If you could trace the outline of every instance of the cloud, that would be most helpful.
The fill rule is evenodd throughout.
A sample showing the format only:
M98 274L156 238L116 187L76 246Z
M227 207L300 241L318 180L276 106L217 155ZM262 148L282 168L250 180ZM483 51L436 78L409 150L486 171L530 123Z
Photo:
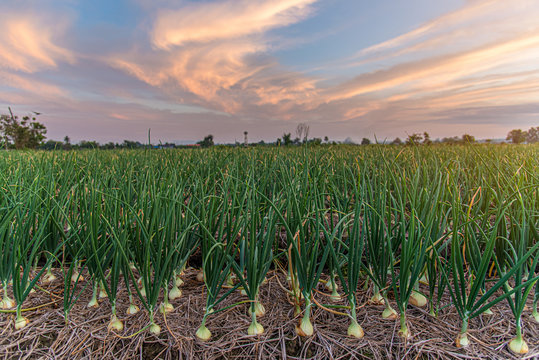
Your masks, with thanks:
M461 8L421 24L414 29L361 49L350 49L352 56L325 67L317 65L316 77L299 65L292 69L282 64L278 58L284 43L292 47L308 36L300 26L293 29L293 42L286 28L316 15L317 0L209 0L205 1L133 0L142 7L141 17L104 40L101 25L91 24L102 32L72 31L75 17L51 16L54 6L46 11L27 11L22 6L0 7L0 19L4 30L0 35L0 102L17 104L32 103L32 107L46 114L51 136L80 133L106 142L124 137L145 140L148 126L164 141L184 138L199 139L212 132L219 141L233 141L236 134L248 130L251 139L259 132L272 139L294 128L297 122L309 122L313 136L345 137L350 136L405 136L405 132L429 131L433 137L459 135L472 129L478 137L493 135L515 125L511 112L524 125L536 114L539 89L539 5L536 0L467 0ZM102 136L99 127L108 127L107 134Z
M0 33L0 68L30 73L49 68L56 68L59 62L64 62L73 63L75 59L75 55L67 49L57 44L56 39L65 34L68 24L67 20L41 14L18 11L11 11L0 8L0 22L2 25L2 30Z
M515 65L527 58L539 58L539 34L534 31L511 39L482 46L473 50L447 55L421 59L410 63L398 64L388 69L360 75L354 79L330 90L328 100L332 101L337 99L348 98L367 93L387 91L403 92L402 86L407 85L405 90L427 88L431 91L435 88L443 89L452 81L471 75L494 69L503 65Z
M109 59L111 65L127 72L145 82L177 97L179 101L188 99L196 104L235 114L242 113L247 103L279 105L288 102L303 103L316 92L314 79L286 70L267 54L272 40L266 35L269 30L287 26L300 21L312 13L312 5L316 0L253 0L191 3L175 10L167 9L157 11L151 34L151 44L133 49L130 53L117 54Z
M40 97L51 99L52 98L60 98L66 95L65 91L56 85L41 81L34 78L31 78L26 75L21 75L6 71L0 70L0 83L4 84L4 86L10 88L19 92L23 92L29 94L37 95Z
M155 46L166 49L188 43L204 43L219 40L235 39L265 32L271 29L282 27L298 22L306 17L311 11L311 5L317 0L230 0L218 2L187 5L177 10L159 10L153 29L152 40Z

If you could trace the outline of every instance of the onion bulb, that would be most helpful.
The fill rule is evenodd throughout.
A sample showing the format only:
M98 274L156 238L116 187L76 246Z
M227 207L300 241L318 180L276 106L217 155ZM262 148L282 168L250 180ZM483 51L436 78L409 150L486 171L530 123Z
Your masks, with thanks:
M171 290L169 291L168 296L169 300L173 301L174 300L179 298L182 296L182 292L181 291L175 283Z
M29 323L29 319L21 316L18 316L15 321L15 330L18 330L23 328Z
M411 296L410 294L409 302L410 304L418 307L422 307L426 306L428 301L426 297L422 294L419 292L415 290L413 290Z
M98 307L99 305L97 298L97 291L98 285L96 284L94 284L93 293L92 292L92 297L87 306L88 307Z
M470 342L467 335L467 332L463 332L465 333L459 333L459 334L456 339L455 344L456 342L456 347L460 348L464 348L469 346Z
M337 292L337 286L335 286L333 290L331 296L330 294L330 299L335 302L337 302L341 300L342 299L341 295Z
M51 283L53 282L58 278L49 270L46 275L43 281L45 283Z
M510 350L515 354L520 355L528 353L529 349L527 344L522 337L517 337L510 341L508 345Z
M128 308L126 312L127 315L133 315L139 312L140 310L140 308L136 305L132 303L131 303Z
M364 337L364 332L362 328L356 320L354 318L348 328L347 332L348 336L351 336L359 339Z
M84 281L84 277L78 272L74 272L71 277L71 282L73 283L80 282Z
M262 325L256 321L256 317L251 323L248 329L248 335L259 335L264 333L264 329Z
M382 318L386 320L396 320L397 318L397 312L388 304L382 313Z
M0 308L4 310L12 308L15 306L15 301L11 299L8 297L6 292L5 291L4 296L2 301L0 301Z
M87 307L96 307L96 309L99 305L99 304L96 298L94 297L93 297L88 304Z
M102 298L106 298L107 296L107 292L105 290L103 283L100 283L99 290L99 296L100 300Z
M113 314L110 322L108 325L108 329L110 330L121 331L123 330L123 324L121 320L119 320L115 314Z
M211 333L203 323L197 330L196 333L197 338L201 340L202 341L208 341L211 337L212 334Z
M149 330L150 332L151 333L155 335L159 335L161 330L160 326L154 323L153 322L150 326Z
M165 301L161 304L160 308L160 312L163 313L163 314L172 312L174 310L174 306L171 304L165 299Z
M401 313L400 320L401 327L398 333L399 336L404 339L408 339L411 338L411 334L408 328L406 323L406 319L404 313Z
M309 316L307 316L307 314L301 319L300 324L296 326L295 330L298 335L304 337L308 336L312 336L314 332L314 329Z
M384 303L384 299L380 292L380 291L377 290L373 296L371 297L370 301L372 304L379 305L383 305Z
M255 314L257 317L261 317L265 315L266 311L264 306L258 301L255 301L254 307L255 309Z
M399 336L404 339L408 339L411 338L411 335L407 326L405 326L399 330L398 333Z
M329 291L336 291L338 289L338 285L333 281L335 280L330 280L325 283L326 290L327 289Z

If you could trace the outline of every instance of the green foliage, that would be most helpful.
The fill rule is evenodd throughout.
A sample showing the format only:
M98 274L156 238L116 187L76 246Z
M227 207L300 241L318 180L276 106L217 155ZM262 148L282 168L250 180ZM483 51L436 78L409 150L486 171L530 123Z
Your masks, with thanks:
M202 140L196 143L198 144L202 147L205 148L210 147L214 145L213 136L214 135L209 134Z
M531 127L527 132L527 136L526 141L529 143L535 143L539 142L539 126L537 127Z
M423 139L423 137L422 135L418 133L415 133L408 136L406 140L406 145L416 145L420 144Z
M49 264L64 269L64 314L66 318L86 287L102 287L114 314L122 281L148 312L152 329L158 327L158 301L168 293L168 288L196 251L204 272L205 310L201 310L202 332L213 313L244 304L246 311L254 314L266 273L281 270L289 275L288 294L298 314L304 313L299 329L308 335L312 307L329 308L319 282L328 278L329 288L344 296L347 305L338 305L357 331L357 288L368 277L389 309L396 304L401 316L402 333L406 333L406 316L412 295L424 291L434 316L441 307L448 307L463 319L462 336L466 334L469 321L497 304L510 307L518 324L528 297L539 298L532 290L537 281L539 206L538 182L539 146L463 146L347 146L226 148L214 147L198 150L135 150L47 152L10 151L0 153L0 280L20 308ZM224 300L241 286L245 292L246 300L234 305ZM87 283L68 282L82 265ZM429 287L419 287L419 280L426 274ZM34 269L36 261L46 265Z
M291 133L285 133L284 135L283 133L282 141L283 145L288 146L292 144Z
M524 131L520 129L512 129L507 135L506 140L510 140L513 144L518 144L522 143L526 141L527 133Z
M34 149L38 147L45 138L45 135L47 131L45 126L37 121L36 117L24 116L20 121L18 116L8 115L0 115L0 134L6 147L12 147L16 149Z

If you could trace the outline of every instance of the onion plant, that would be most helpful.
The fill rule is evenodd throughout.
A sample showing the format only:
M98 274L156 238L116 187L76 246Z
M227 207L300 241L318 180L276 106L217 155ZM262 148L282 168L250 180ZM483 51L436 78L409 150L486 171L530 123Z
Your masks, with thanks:
M249 183L247 202L241 225L242 226L240 238L238 245L239 264L233 263L236 275L242 286L250 302L249 311L251 315L251 323L248 329L248 335L258 335L264 333L264 328L257 320L257 316L260 317L265 314L265 309L259 298L259 290L273 261L273 246L275 238L277 218L274 209L270 207L269 209L261 208L258 194L255 188L255 183L251 177Z
M522 315L529 294L532 290L539 277L535 275L535 270L539 261L539 239L531 221L522 195L519 190L517 193L517 202L519 206L519 210L512 219L513 224L510 236L507 240L509 251L503 259L508 262L507 268L511 269L511 279L513 280L514 288L510 287L508 281L504 282L503 288L507 296L506 297L515 319L516 327L516 337L509 342L509 349L516 354L526 354L528 351L528 346L523 337L522 332ZM499 260L496 262L499 273L503 274ZM530 267L532 271L528 278L526 272ZM530 265L528 259L531 259L531 267Z
M539 245L531 249L513 265L516 265L504 275L496 280L484 294L481 290L492 261L497 259L493 256L497 238L499 221L506 215L507 205L501 204L497 207L495 215L496 221L490 228L485 229L473 223L473 219L467 219L455 203L453 217L453 228L451 232L451 253L450 257L452 280L449 290L453 300L453 304L462 322L461 330L456 339L456 347L467 347L470 343L468 336L468 325L470 320L480 315L490 308L504 299L511 296L516 291L522 288L522 285L502 295L492 298L495 293L506 285L509 279L530 257ZM485 243L484 251L473 255L478 257L477 261L479 265L473 274L466 274L465 269L466 260L464 248L469 243ZM462 228L466 226L473 226L474 231L467 232L468 237L464 238ZM444 276L448 275L443 271Z
M2 299L0 302L0 309L9 309L15 306L14 300L9 297L8 288L8 284L11 282L13 265L16 261L16 255L15 247L12 241L14 236L16 217L19 205L9 206L9 204L5 204L6 207L0 208L0 278L3 291Z
M358 201L357 194L359 185L355 173L354 168L350 169L345 162L339 166L333 165L325 170L328 175L327 185L329 213L328 214L325 227L330 231L328 232L335 235L330 238L336 240L332 242L336 255L341 253L342 240L348 227L344 226L335 226L345 217L349 216L350 210L354 208L354 203ZM331 291L331 300L337 301L341 299L335 279L337 275L337 269L341 268L346 260L341 260L332 256L328 260L328 264L329 280L326 284L326 289ZM324 187L321 190L323 195L325 183L322 183Z
M161 309L163 313L170 312L173 308L168 299L168 284L173 279L174 271L180 262L178 258L185 262L192 249L184 245L188 240L194 225L193 218L185 215L185 205L172 196L172 191L177 189L169 189L170 193L159 194L157 189L150 185L147 194L140 194L139 206L143 209L138 210L125 204L125 210L134 221L134 234L129 242L119 234L112 234L124 259L123 271L129 271L129 277L134 285L136 281L133 271L128 264L131 260L137 270L143 284L144 294L136 286L135 288L143 305L149 313L150 318L149 331L155 334L159 334L161 329L155 322L155 315L158 308L158 301L161 291L164 290L163 302ZM166 207L167 211L163 211L165 203L171 203L172 206ZM130 222L124 222L125 226L131 230ZM178 253L182 250L189 249L188 253ZM179 192L176 196L183 196L183 192Z
M25 205L17 208L17 219L12 239L13 250L15 255L10 263L12 277L13 281L13 292L16 305L15 329L20 329L24 327L29 323L29 319L22 316L22 305L49 264L47 262L44 267L35 274L32 274L32 266L36 258L39 254L42 248L43 243L48 235L44 232L48 214L41 216L39 212L40 204L38 198L30 196ZM52 261L61 247L61 243L52 251L48 261Z
M204 282L206 289L206 306L200 327L196 330L196 336L203 341L208 341L211 337L211 332L206 326L208 315L224 309L215 309L221 302L240 285L238 284L221 295L220 292L227 280L233 263L233 256L236 246L236 241L240 234L243 211L244 196L248 195L246 191L241 192L238 182L233 181L233 177L223 173L218 183L214 183L208 190L199 182L199 194L197 207L199 212L198 219L198 226L200 230L201 248L203 259L203 265Z
M421 186L421 171L417 171L411 182L409 190L404 182L399 189L399 181L394 181L396 191L392 201L393 217L398 225L397 231L395 235L399 249L393 247L393 254L400 250L400 256L398 260L398 272L397 268L397 259L395 254L391 263L393 278L392 284L400 314L400 326L399 335L404 338L411 337L406 321L406 308L411 301L416 305L422 306L426 304L426 300L423 295L418 292L417 286L425 265L426 255L429 249L430 234L435 223L435 209L438 203L440 192L439 187L433 192ZM440 175L435 183L440 186ZM430 207L431 211L425 210L422 206ZM401 181L405 181L406 177L404 175ZM418 202L420 198L422 202Z
M349 309L350 324L347 331L348 336L352 336L358 338L364 337L364 332L357 319L357 315L356 311L357 305L357 298L356 293L359 283L361 271L363 267L362 258L364 246L365 227L361 217L363 206L362 198L359 197L359 191L356 191L356 203L352 218L351 225L348 230L348 238L343 248L346 249L345 255L346 263L346 277L340 267L336 269L342 284L343 290L349 303L350 311ZM324 234L327 240L335 237L338 232L337 227L346 227L345 222L348 219L344 216L331 233L324 229ZM334 263L338 263L336 252L330 240L328 246L334 259ZM342 239L337 240L342 242Z
M388 283L388 276L391 270L391 263L393 259L390 234L394 232L387 228L392 226L391 212L388 208L388 193L389 195L387 180L379 179L380 175L371 177L370 181L364 181L365 202L363 214L364 220L364 226L363 237L365 242L366 252L366 262L368 265L365 269L375 288L374 294L371 300L374 303L382 303L386 306L382 313L382 318L392 320L397 318L397 313L391 306L388 300L387 293L389 288Z
M296 232L297 236L293 236L291 232L288 234L290 239L289 247L290 267L291 281L298 284L301 296L305 301L304 313L300 322L296 327L296 332L301 336L312 336L314 329L310 319L311 313L311 308L314 304L313 297L313 292L319 281L320 277L328 259L331 245L327 247L322 236L324 229L324 223L326 212L322 212L317 209L321 208L321 202L312 202L311 216L303 220L306 226L302 226L303 231ZM321 199L315 187L314 199Z

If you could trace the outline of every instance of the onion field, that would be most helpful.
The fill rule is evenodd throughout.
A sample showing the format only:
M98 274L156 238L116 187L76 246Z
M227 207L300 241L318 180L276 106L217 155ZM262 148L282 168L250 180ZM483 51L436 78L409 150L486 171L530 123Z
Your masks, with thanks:
M204 356L204 348L238 335L221 332L224 314L243 335L240 348L281 337L300 345L296 353L283 345L277 354L238 351L232 354L221 351L220 356L322 358L321 352L301 352L302 346L322 346L326 336L357 352L348 355L358 358L380 358L380 354L364 345L380 334L369 330L368 311L388 330L386 358L394 347L408 348L429 338L430 325L447 328L444 354L424 353L418 345L410 355L450 358L487 352L493 357L539 356L539 145L402 146L359 146L98 151L0 152L0 323L3 327L0 357L14 358L33 348L24 342L24 335L53 323L58 332L72 328L99 310L106 338L127 342L134 339L160 339L179 348L188 342L201 353L195 356L216 358L220 355ZM499 317L506 322L488 331L500 333L498 342L487 345L481 336L482 325ZM75 345L64 358L91 357L100 354ZM166 320L183 314L192 327L178 331ZM194 318L184 305L194 295L201 297ZM288 325L280 327L271 313L278 306ZM325 333L325 318L345 325ZM427 320L411 327L410 315ZM270 296L262 295L272 285ZM270 300L282 296L284 302Z

